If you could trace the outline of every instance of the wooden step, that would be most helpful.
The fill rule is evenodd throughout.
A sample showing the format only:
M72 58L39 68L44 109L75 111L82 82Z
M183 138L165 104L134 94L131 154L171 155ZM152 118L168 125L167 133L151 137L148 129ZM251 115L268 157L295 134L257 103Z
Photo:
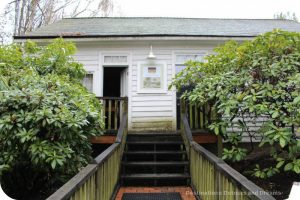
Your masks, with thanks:
M126 179L186 179L190 178L189 174L183 173L185 174L171 174L165 173L167 174L130 174L122 175L121 178Z
M187 152L183 149L181 145L184 145L182 138L179 134L154 134L156 135L150 134L128 135L126 144L128 150L124 152L122 166L121 184L128 186L151 186L188 185L190 181L189 168L189 161L183 161L186 157Z
M129 141L125 142L128 144L143 145L163 145L167 144L172 145L176 145L183 144L183 142L181 141Z
M181 136L180 132L165 132L161 133L157 132L144 132L142 133L128 133L128 137L143 137L147 136L151 137L155 137L170 136L179 136L179 137Z
M130 166L147 166L151 165L156 166L178 166L187 165L190 163L187 161L162 161L164 162L156 161L155 162L149 161L144 161L140 162L122 162L123 165Z
M158 141L172 141L181 142L182 140L181 138L175 137L137 137L135 138L128 138L127 140L128 142L143 141L155 141L153 142Z
M147 154L145 155L160 154L162 155L167 154L186 154L186 151L126 151L128 152L124 152L124 154L131 155L143 155Z

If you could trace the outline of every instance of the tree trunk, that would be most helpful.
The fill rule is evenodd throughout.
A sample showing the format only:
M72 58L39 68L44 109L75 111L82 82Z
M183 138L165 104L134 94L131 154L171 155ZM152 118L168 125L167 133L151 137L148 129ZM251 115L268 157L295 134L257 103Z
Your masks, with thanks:
M18 29L18 35L21 35L19 34L24 33L24 10L26 5L26 1L28 0L22 0L22 4L20 14Z
M14 31L14 35L17 35L18 30L19 18L19 12L20 6L19 8L20 0L16 0L15 3L15 16Z

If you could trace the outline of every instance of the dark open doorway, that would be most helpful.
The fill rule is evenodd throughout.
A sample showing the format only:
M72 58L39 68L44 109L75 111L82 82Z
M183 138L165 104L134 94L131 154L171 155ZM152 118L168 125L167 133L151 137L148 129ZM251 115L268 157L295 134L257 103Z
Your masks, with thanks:
M126 67L104 67L104 71L103 94L104 97L120 97L121 95L121 75L124 69L125 71Z
M122 117L124 106L125 100L127 103L128 89L127 91L128 81L128 67L122 67L108 66L103 68L103 94L102 101L105 112L105 124L106 134L116 133L120 124Z

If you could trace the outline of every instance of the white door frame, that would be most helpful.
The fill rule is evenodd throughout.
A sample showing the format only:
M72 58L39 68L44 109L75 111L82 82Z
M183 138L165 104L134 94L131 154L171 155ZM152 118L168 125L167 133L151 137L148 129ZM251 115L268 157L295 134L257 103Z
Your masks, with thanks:
M128 76L127 83L128 87L127 89L128 93L128 97L129 97L131 90L130 82L131 78L130 80L131 58L132 58L131 53L127 52L111 51L107 51L103 52L99 52L99 81L100 79L99 86L99 92L98 90L99 96L103 96L103 92L104 74L104 67L127 67L128 69ZM104 57L106 56L127 56L127 62L121 63L104 63Z

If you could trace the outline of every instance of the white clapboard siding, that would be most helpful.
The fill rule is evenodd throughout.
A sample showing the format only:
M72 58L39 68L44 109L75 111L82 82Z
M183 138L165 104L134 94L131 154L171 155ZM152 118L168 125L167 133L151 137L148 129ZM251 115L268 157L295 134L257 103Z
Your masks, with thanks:
M138 91L137 90L137 86L136 85L132 85L131 91L132 90L134 92Z
M133 129L139 130L156 131L161 129L162 130L164 131L168 130L172 130L172 121L168 121L166 122L147 123L135 123L132 125ZM155 126L152 125L155 124ZM158 129L159 126L160 129Z
M144 101L142 102L153 101L170 101L172 100L172 96L168 95L169 96L165 95L153 95L145 94L141 94L137 96L133 96L132 98L132 102L139 102Z
M128 121L129 122L128 126L130 131L146 131L150 130L157 131L176 131L176 95L175 91L166 91L166 93L152 94L138 92L137 78L138 79L137 69L139 62L146 62L150 49L149 41L122 41L118 42L111 40L113 41L95 42L82 42L77 45L78 50L74 58L83 64L88 71L96 71L94 84L96 84L97 94L102 94L102 78L103 74L101 56L111 54L118 55L119 53L129 55L128 66L128 72L129 76L128 91L129 103L128 110L129 114ZM171 82L175 74L174 57L174 52L186 53L193 52L209 52L216 46L222 42L185 41L152 41L153 51L156 57L156 62L165 63L167 67L166 73L167 87Z
M79 62L83 64L86 68L89 67L95 67L93 68L97 69L99 65L99 57L97 52L89 51L79 51L74 55L74 59Z
M132 108L137 107L162 107L160 106L170 107L172 106L172 102L167 100L168 101L147 101L147 103L143 102L144 101L138 102L134 102L136 103L132 104Z
M77 60L84 61L97 61L98 60L98 56L96 54L94 55L88 55L76 54L75 56L74 54L74 58Z
M161 112L166 111L172 111L172 108L169 106L160 106L144 107L138 107L134 106L133 108L132 106L132 111L135 112L152 112L163 111Z
M175 129L176 124L176 118L174 110L173 99L173 94L170 90L162 94L158 94L138 93L137 77L138 65L139 62L145 62L147 57L149 53L149 49L143 50L139 49L139 50L134 49L132 53L132 74L131 78L132 82L131 89L132 94L131 101L131 113L132 129L141 131L146 130L157 130L170 131ZM156 57L156 62L165 63L167 68L166 75L167 85L170 85L173 75L172 62L172 50L165 47L155 48L153 50Z
M87 71L92 73L93 75L93 91L97 96L101 96L102 89L99 83L99 82L102 79L100 74L99 73L99 53L97 50L89 49L83 49L79 48L78 52L74 55L74 59L82 64L86 70Z
M145 112L134 112L135 114L131 117L138 117L140 118L152 116L150 117L172 117L172 112L168 111L151 111L153 112L147 111L143 111Z
M136 117L132 118L132 122L137 123L148 123L163 122L168 122L173 120L173 117L169 117L161 118L154 117L148 116L150 117L142 117L144 118Z
M256 137L251 139L255 142L260 142L261 140L261 136L257 133L259 130L267 120L267 116L254 117L254 116L252 117L245 117L244 120L248 128L248 130L250 133L256 135L254 136ZM231 127L227 128L227 133L242 133L242 142L250 142L250 138L247 132L243 131L241 127L237 124L235 124ZM237 118L234 119L233 122L238 122L238 120L242 120L242 119L237 117Z

